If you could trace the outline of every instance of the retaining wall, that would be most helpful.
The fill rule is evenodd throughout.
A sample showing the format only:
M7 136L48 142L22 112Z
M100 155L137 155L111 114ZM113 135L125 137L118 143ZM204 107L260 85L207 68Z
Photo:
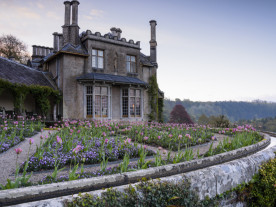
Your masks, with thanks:
M54 195L56 197L60 195L73 194L76 190L76 193L82 191L91 191L90 193L94 195L100 195L103 190L96 190L104 187L119 186L115 188L122 190L128 186L123 184L135 183L139 179L143 177L152 178L161 178L161 180L176 182L186 179L191 182L191 189L196 191L202 200L205 196L213 197L218 194L220 194L244 182L248 182L258 170L261 164L275 157L274 151L276 151L276 147L265 150L249 156L246 156L264 148L270 143L270 139L267 135L264 140L254 145L211 157L172 165L168 165L159 167L113 175L67 182L44 185L18 189L0 191L0 205L7 205L15 203L20 203L30 201L36 199L44 199ZM73 198L70 196L63 196L65 197L23 204L17 206L63 206L64 200ZM238 158L240 157L245 157L240 159L229 162L229 160ZM210 167L204 168L209 165L216 165Z

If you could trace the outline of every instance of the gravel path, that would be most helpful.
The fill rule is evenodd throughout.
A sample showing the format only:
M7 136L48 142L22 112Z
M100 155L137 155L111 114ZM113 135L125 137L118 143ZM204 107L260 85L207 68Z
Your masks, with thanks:
M16 146L17 147L12 148L2 155L0 155L0 164L1 168L0 171L3 175L1 176L0 183L5 184L7 178L14 180L15 165L15 161L12 161L12 165L9 164L11 159L16 161L16 154L13 149L20 147L23 151L19 157L19 163L24 162L27 158L29 146L29 139L26 139L25 141ZM30 181L34 182L38 182L42 180L45 176L53 174L51 169L47 171L35 172L34 171ZM196 158L198 149L200 155L204 154L208 151L210 146L212 142L209 142L204 144L191 147ZM34 145L31 145L30 155L34 153L36 149L36 145L40 145L40 140L41 132L33 137L34 141ZM84 166L85 172L94 172L101 169L99 164L94 164L92 165L88 165ZM214 141L213 148L215 148L219 143L219 141L223 140L226 136L224 135L216 134L217 141ZM68 167L62 171L58 174L58 177L68 175L69 167ZM117 166L122 161L109 162L107 167L113 167ZM155 147L147 145L147 148L157 153L158 147ZM168 151L162 150L161 153L163 159L166 159ZM138 158L130 160L130 164L137 164ZM174 157L177 152L171 151L171 157ZM147 161L150 160L154 161L154 157L152 156L146 159ZM49 131L44 131L42 135L45 136ZM144 145L138 144L140 147Z
M35 153L37 144L39 147L40 142L40 138L41 134L43 135L44 136L54 131L43 131L42 133L41 132L33 136L34 143L31 146L29 143L30 138L27 138L23 141L17 145L11 148L3 153L0 154L0 183L2 184L6 184L7 177L8 178L13 179L16 168L16 163L17 155L14 150L14 149L19 148L23 149L21 153L18 157L18 163L20 164L27 160L28 155L28 151L29 151L29 155L31 155Z

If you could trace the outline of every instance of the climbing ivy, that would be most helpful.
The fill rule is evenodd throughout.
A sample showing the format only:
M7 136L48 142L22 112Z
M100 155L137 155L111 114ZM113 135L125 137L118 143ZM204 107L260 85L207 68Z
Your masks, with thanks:
M17 113L20 114L24 111L24 102L28 94L32 94L34 97L37 105L40 110L41 115L46 116L49 111L51 106L50 105L50 99L52 96L54 103L58 103L61 99L61 94L60 96L59 91L46 86L33 85L29 85L29 86L23 84L11 83L5 80L1 79L0 80L0 94L5 90L11 91L13 95L14 99L14 107Z
M158 97L158 89L159 91L156 75L154 75L149 78L149 91L148 89L149 97L149 102L151 109L151 111L149 115L149 119L150 121L154 121L163 122L163 99Z

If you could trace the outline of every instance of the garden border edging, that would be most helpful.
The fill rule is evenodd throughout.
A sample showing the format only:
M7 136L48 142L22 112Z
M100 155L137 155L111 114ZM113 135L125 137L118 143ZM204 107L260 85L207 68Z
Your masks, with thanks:
M119 186L135 183L140 179L144 177L153 179L182 174L188 172L197 170L215 165L220 164L244 157L262 150L270 144L270 137L264 133L264 140L256 144L228 152L205 158L190 161L176 164L164 165L164 166L149 168L148 169L125 173L93 178L49 184L44 185L27 187L19 189L4 190L0 191L0 206L17 204L26 202L35 201L62 196L71 195L80 192L85 192L98 190L104 188Z

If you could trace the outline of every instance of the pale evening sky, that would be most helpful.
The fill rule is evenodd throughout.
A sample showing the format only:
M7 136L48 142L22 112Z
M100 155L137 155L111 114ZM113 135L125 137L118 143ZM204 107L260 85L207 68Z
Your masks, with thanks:
M79 0L79 21L80 31L91 30L94 34L97 30L103 34L108 33L110 28L114 26L122 28L122 37L136 41L141 41L142 52L149 56L149 49L150 31L149 20L153 19L157 20L157 57L159 66L158 71L159 88L164 91L167 98L175 99L175 98L205 101L242 100L252 100L259 99L276 102L276 0L270 0L142 0L137 1L123 0L112 1L108 0ZM53 46L52 32L62 32L61 27L64 23L64 9L63 0L0 0L0 34L13 34L26 43L31 53L31 45Z

